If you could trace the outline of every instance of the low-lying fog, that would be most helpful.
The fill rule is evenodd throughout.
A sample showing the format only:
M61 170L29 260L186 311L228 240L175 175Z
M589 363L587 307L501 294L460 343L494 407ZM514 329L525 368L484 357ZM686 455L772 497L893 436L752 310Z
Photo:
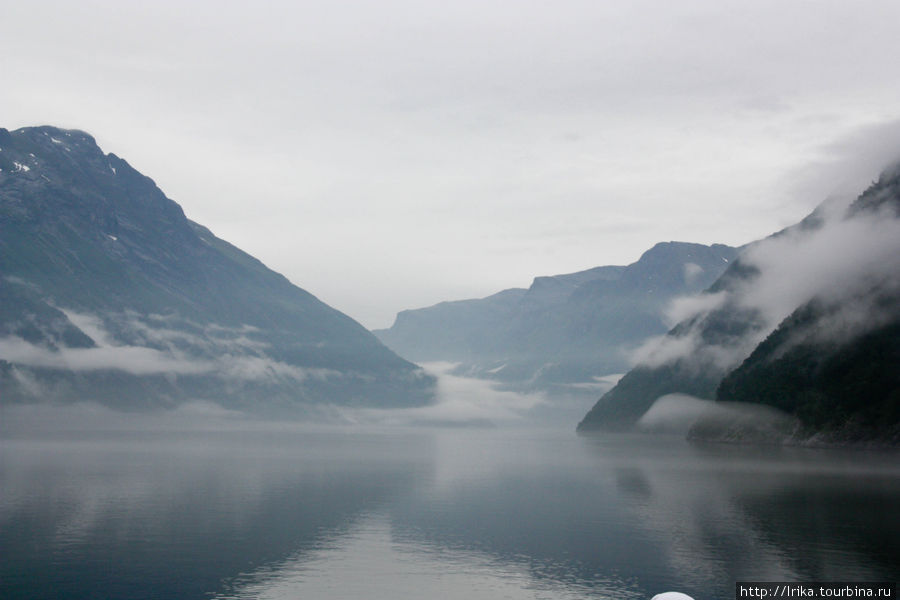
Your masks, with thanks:
M88 402L68 405L39 404L1 408L0 433L20 435L28 431L47 431L59 429L126 429L139 428L180 430L211 429L308 427L312 424L335 426L370 427L556 428L574 431L574 427L601 394L615 384L616 377L607 378L589 387L574 386L556 394L541 392L525 393L503 389L495 382L452 375L453 363L428 363L423 367L439 379L434 405L403 409L381 409L353 408L324 405L304 409L302 419L291 421L268 422L240 412L224 408L210 401L192 401L168 410L147 413L126 413Z

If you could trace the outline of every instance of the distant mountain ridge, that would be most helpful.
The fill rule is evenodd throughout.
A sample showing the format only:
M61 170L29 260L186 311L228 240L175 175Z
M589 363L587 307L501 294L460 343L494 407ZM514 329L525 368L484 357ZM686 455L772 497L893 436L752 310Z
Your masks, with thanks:
M624 376L615 387L602 396L577 427L581 431L631 428L659 397L677 392L702 398L773 406L799 419L799 429L792 434L794 438L836 442L878 439L900 443L900 329L900 168L886 169L879 179L844 210L832 215L822 206L798 224L752 245L698 300L698 310L648 346L642 361ZM705 429L701 437L733 436L739 433Z
M0 129L0 401L4 404L49 400L94 400L124 409L172 406L191 400L205 400L241 410L278 414L300 413L313 404L405 406L431 402L434 380L416 366L396 356L363 327L193 221L149 179L114 154L105 154L88 133L51 127L33 127L11 131Z
M542 387L596 382L595 378L624 370L628 366L627 352L646 338L666 331L664 308L673 297L699 292L713 282L737 255L738 249L719 244L709 246L679 242L663 242L648 250L635 263L625 266L603 266L565 275L536 277L528 289L508 289L485 298L445 302L430 307L400 312L391 328L373 332L386 344L402 356L415 361L449 361L463 363L458 372L488 378L519 387Z

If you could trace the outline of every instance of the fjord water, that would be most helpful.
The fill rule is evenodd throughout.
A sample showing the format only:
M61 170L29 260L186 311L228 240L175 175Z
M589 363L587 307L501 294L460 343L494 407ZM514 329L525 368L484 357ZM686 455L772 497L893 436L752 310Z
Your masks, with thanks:
M734 580L896 580L900 571L900 471L895 453L690 444L680 439L616 435L580 438L569 431L475 430L385 430L249 425L214 431L129 431L28 435L5 432L0 454L0 598L17 598L512 598L647 598L665 590L679 590L700 599L733 598Z

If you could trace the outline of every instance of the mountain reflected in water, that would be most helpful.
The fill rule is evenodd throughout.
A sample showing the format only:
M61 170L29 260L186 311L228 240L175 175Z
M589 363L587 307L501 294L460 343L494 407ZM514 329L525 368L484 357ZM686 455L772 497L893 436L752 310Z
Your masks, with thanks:
M645 598L673 588L700 599L731 596L735 580L891 580L900 572L900 475L895 454L772 448L691 445L681 440L643 436L576 437L565 431L353 431L337 428L258 428L217 432L71 434L28 439L6 435L0 455L0 595L4 598L291 598L295 597L578 598Z

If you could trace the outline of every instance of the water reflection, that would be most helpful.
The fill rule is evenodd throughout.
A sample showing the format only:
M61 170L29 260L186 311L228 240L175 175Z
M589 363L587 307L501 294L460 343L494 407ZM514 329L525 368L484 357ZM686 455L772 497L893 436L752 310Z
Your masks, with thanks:
M525 566L534 577L590 587L594 582L620 580L648 595L667 589L679 589L700 598L730 597L735 580L849 580L894 579L900 571L900 506L900 475L895 454L726 446L693 446L679 439L638 436L607 436L583 441L552 437L529 439L527 445L509 437L484 441L438 440L435 445L443 466L435 471L436 481L391 506L396 535L413 540L426 540L444 547L494 554L508 563Z
M167 434L131 433L101 440L87 435L77 439L9 440L0 441L0 598L223 598L368 597L647 598L665 589L679 589L699 599L732 596L734 580L893 580L900 572L900 475L895 454L690 445L678 439L621 436L581 439L568 433L515 431L359 432L277 429L269 430Z
M665 439L642 444L638 452L625 453L616 468L618 487L641 527L653 536L683 589L701 596L712 588L721 596L731 595L735 580L778 581L857 581L894 580L900 572L900 471L897 454L841 450L715 445L693 445ZM592 440L598 456L607 455L618 446L614 439Z
M220 588L221 582L239 573L309 551L348 528L358 515L386 501L414 480L428 451L419 447L428 441L413 437L398 439L355 435L351 443L337 444L327 435L306 433L300 436L204 436L108 441L5 441L2 447L2 495L0 501L0 545L5 553L0 568L0 595L4 598L200 598Z
M527 569L486 554L451 549L393 536L391 524L385 515L374 514L358 523L354 529L311 554L290 559L274 568L266 568L239 576L229 586L230 590L215 597L219 600L281 600L299 598L365 598L371 600L394 600L399 597L493 600L500 598L515 600L548 599L572 600L587 596L622 599L645 597L629 589L621 582L595 582L594 586L570 585L564 581L536 578Z

